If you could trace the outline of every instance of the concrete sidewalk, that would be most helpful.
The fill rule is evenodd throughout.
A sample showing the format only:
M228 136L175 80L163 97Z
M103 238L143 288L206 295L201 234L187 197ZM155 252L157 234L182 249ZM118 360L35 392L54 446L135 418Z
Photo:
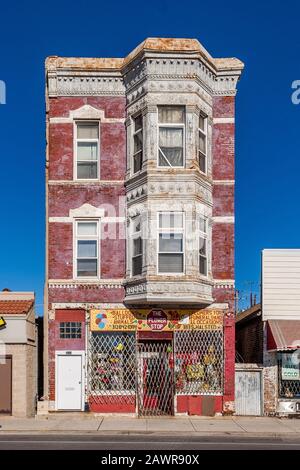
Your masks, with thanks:
M269 436L280 436L300 438L300 419L285 419L261 417L219 417L209 418L205 417L147 418L104 416L95 415L89 416L73 416L66 413L26 419L9 417L0 417L0 434L13 433L62 433L76 433L80 434L91 433L99 435L116 434L152 434L150 433L169 435L179 434L190 435L238 435L247 437L260 435Z

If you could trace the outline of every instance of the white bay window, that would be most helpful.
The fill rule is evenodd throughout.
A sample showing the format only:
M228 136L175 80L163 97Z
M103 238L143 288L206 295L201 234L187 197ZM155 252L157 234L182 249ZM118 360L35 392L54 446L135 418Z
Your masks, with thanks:
M184 272L184 214L180 212L160 212L158 219L158 273L179 274Z
M158 158L158 167L184 167L184 141L185 119L185 110L184 106L159 106L158 109L159 143Z
M136 173L142 169L143 159L143 118L142 114L140 114L134 118L134 130L133 141L134 139L133 146L134 144L133 153L133 173Z
M199 165L200 171L205 174L207 174L207 117L202 114L200 114L199 119L199 126L198 133L199 141L198 145Z
M201 275L206 276L207 276L208 272L208 266L207 245L207 219L204 217L200 216L199 221L199 271Z
M143 244L141 228L141 221L139 216L132 220L133 227L132 232L132 276L134 276L142 274L143 256Z

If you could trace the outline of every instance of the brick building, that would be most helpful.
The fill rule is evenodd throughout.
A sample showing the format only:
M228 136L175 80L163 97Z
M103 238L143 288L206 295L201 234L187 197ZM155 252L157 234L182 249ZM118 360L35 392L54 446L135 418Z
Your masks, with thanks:
M51 410L88 410L100 412L126 412L141 415L231 413L234 407L234 138L235 121L234 108L236 85L244 65L237 58L215 59L195 39L168 39L148 38L124 59L76 58L49 57L46 63L47 134L46 196L47 200L47 258L45 300L45 397Z

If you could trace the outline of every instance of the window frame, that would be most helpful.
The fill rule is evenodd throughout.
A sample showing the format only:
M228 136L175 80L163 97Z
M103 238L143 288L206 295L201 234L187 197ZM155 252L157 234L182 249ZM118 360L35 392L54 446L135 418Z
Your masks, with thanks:
M59 339L64 340L72 340L76 339L81 340L82 338L82 334L83 330L82 325L82 321L60 321L59 324ZM72 328L76 329L77 330L74 334L77 336L73 337L71 332ZM68 334L66 330L69 329L69 336L62 336L62 333L66 335ZM78 326L71 326L72 322L73 323L74 323ZM78 330L80 330L80 333L78 333ZM68 323L70 326L67 326ZM80 336L76 335L80 334Z
M131 219L132 228L131 231L131 244L130 257L131 277L141 276L143 271L143 244L142 231L141 218L140 216L136 216ZM142 261L141 266L141 273L137 274L133 274L133 259L140 257ZM141 240L141 248L142 246L141 253L138 255L134 255L134 240L138 239L139 237ZM135 231L135 229L134 225L136 220L134 219L138 219L140 224L140 229L139 231Z
M73 133L74 137L74 157L75 155L74 162L74 179L77 181L88 181L86 182L94 181L98 181L100 178L100 120L86 119L88 120L75 120L74 123ZM97 156L97 160L95 160L97 164L97 178L78 178L78 142L96 142L98 145ZM78 125L81 124L97 124L98 128L98 139L78 139ZM91 163L91 160L86 161Z
M133 133L132 131L132 156L131 160L132 164L131 169L131 175L135 175L141 172L142 170L144 159L144 117L142 112L140 112L132 116ZM142 148L139 152L134 152L135 141L135 137L140 133L142 134ZM141 167L139 170L135 171L134 172L134 168L135 156L141 152L142 154ZM139 117L141 117L142 121L142 127L136 131L135 128L135 120Z
M184 276L186 271L185 262L185 211L158 211L157 214L157 271L157 275L162 276ZM159 239L161 233L167 233L171 234L174 233L182 233L182 252L163 252L161 253L178 254L182 254L182 262L183 268L182 272L159 272L159 256L161 252L159 250ZM182 215L182 228L175 228L177 227L171 228L172 227L166 228L159 228L159 216L165 214L178 214Z
M199 274L202 276L206 278L208 277L208 259L209 261L208 252L208 218L201 214L198 217L198 254ZM200 265L201 267L200 260L201 258L206 260L206 272L205 274L200 272ZM202 237L205 241L205 255L201 254L200 251L200 240ZM203 219L205 224L205 231L201 230L200 225L200 219Z
M73 275L74 279L87 280L92 279L90 280L100 279L100 264L101 260L100 255L100 219L94 219L90 218L88 219L76 219L74 222L74 228L73 226L74 234L74 242L73 251L74 255L73 260L73 267L74 265ZM78 275L78 259L97 259L97 272L96 276L82 276ZM96 241L97 253L97 257L90 257L78 258L78 241L81 240L92 241ZM86 236L78 234L78 223L96 223L96 235L92 236L93 235L86 235Z
M165 104L163 105L158 105L157 108L157 169L171 169L175 168L180 169L185 168L186 160L186 105L173 105ZM159 143L160 133L160 128L182 129L183 131L182 148L183 146L182 161L182 165L178 166L174 166L170 165L163 166L159 165L159 157L161 152ZM159 122L159 107L182 107L184 110L184 122L180 123L163 123Z
M202 174L207 175L208 171L208 116L206 115L202 112L200 112L198 122L198 150L197 148L198 158L199 170ZM205 139L205 154L200 148L200 133ZM200 167L200 155L204 156L205 162L205 171L202 171ZM201 129L200 124L200 120L201 116L204 120L204 129Z

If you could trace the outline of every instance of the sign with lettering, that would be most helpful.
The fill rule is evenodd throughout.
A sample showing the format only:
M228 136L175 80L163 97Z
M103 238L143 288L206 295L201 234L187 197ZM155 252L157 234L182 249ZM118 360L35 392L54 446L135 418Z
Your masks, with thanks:
M281 370L282 376L282 380L295 380L299 381L300 379L300 369L298 356L297 354L287 353L282 353L282 365Z
M192 310L153 309L130 309L123 308L119 309L93 309L90 313L90 327L91 331L142 331L163 331L186 330L221 330L223 327L223 312L220 310L211 310L207 309L199 310Z

